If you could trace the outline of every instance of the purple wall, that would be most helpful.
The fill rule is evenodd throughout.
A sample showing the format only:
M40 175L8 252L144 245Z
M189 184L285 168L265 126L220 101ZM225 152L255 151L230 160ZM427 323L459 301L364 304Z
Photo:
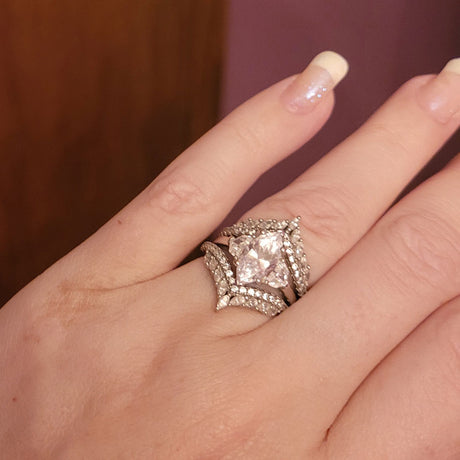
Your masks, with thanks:
M460 2L456 0L321 0L229 0L228 42L221 108L222 116L256 92L286 76L301 71L315 54L326 49L334 50L344 55L350 63L350 73L336 90L336 106L333 114L326 126L308 145L263 176L237 206L227 221L233 222L242 212L268 195L283 187L302 171L355 129L402 83L413 75L438 72L449 59L460 55ZM439 168L460 149L460 136L456 135L428 167L429 173ZM424 171L417 180L427 176L428 172Z

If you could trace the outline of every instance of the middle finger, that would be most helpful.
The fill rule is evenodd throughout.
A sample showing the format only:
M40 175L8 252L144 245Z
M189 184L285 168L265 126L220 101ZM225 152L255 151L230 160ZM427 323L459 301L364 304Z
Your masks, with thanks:
M460 106L460 76L453 71L460 67L460 63L458 59L449 62L438 76L425 76L413 78L398 90L363 126L297 179L292 185L261 203L249 212L248 216L259 218L285 218L301 216L302 233L309 261L312 268L311 279L314 283L347 251L357 242L391 204L406 185L437 151L459 125L460 117L454 115Z

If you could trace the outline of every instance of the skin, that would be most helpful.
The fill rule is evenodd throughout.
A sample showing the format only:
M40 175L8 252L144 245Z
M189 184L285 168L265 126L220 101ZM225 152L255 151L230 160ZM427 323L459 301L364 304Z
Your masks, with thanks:
M332 92L308 114L291 114L279 97L295 76L279 82L242 105L188 149L143 192L96 233L28 285L0 310L0 402L0 453L7 459L146 459L452 459L460 457L460 215L460 163L457 159L388 210L402 189L460 125L458 114L441 120L431 105L422 103L433 80L455 99L460 93L460 76L451 73L413 78L400 88L365 124L287 188L256 206L248 217L302 217L302 235L313 271L311 292L272 321L257 312L232 307L215 313L215 287L201 259L177 268L182 258L214 229L258 176L303 144L321 128L333 109Z

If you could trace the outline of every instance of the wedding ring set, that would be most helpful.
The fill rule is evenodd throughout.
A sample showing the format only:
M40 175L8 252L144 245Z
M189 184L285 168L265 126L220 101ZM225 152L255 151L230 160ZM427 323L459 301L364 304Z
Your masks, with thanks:
M300 216L292 220L261 219L255 220L251 218L223 229L221 236L226 238L226 244L207 241L202 244L201 248L204 253L204 261L214 280L217 291L217 310L232 306L245 307L256 310L270 317L276 316L291 305L307 292L310 270L304 250L299 228Z

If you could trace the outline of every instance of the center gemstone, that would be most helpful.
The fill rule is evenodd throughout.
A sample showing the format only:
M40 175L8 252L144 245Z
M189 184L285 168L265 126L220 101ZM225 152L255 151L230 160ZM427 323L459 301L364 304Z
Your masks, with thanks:
M285 262L281 249L283 245L283 235L279 232L268 232L257 237L252 237L245 235L229 239L229 252L236 258L236 280L238 284L248 284L258 282L265 284L275 288L288 287L289 270Z

